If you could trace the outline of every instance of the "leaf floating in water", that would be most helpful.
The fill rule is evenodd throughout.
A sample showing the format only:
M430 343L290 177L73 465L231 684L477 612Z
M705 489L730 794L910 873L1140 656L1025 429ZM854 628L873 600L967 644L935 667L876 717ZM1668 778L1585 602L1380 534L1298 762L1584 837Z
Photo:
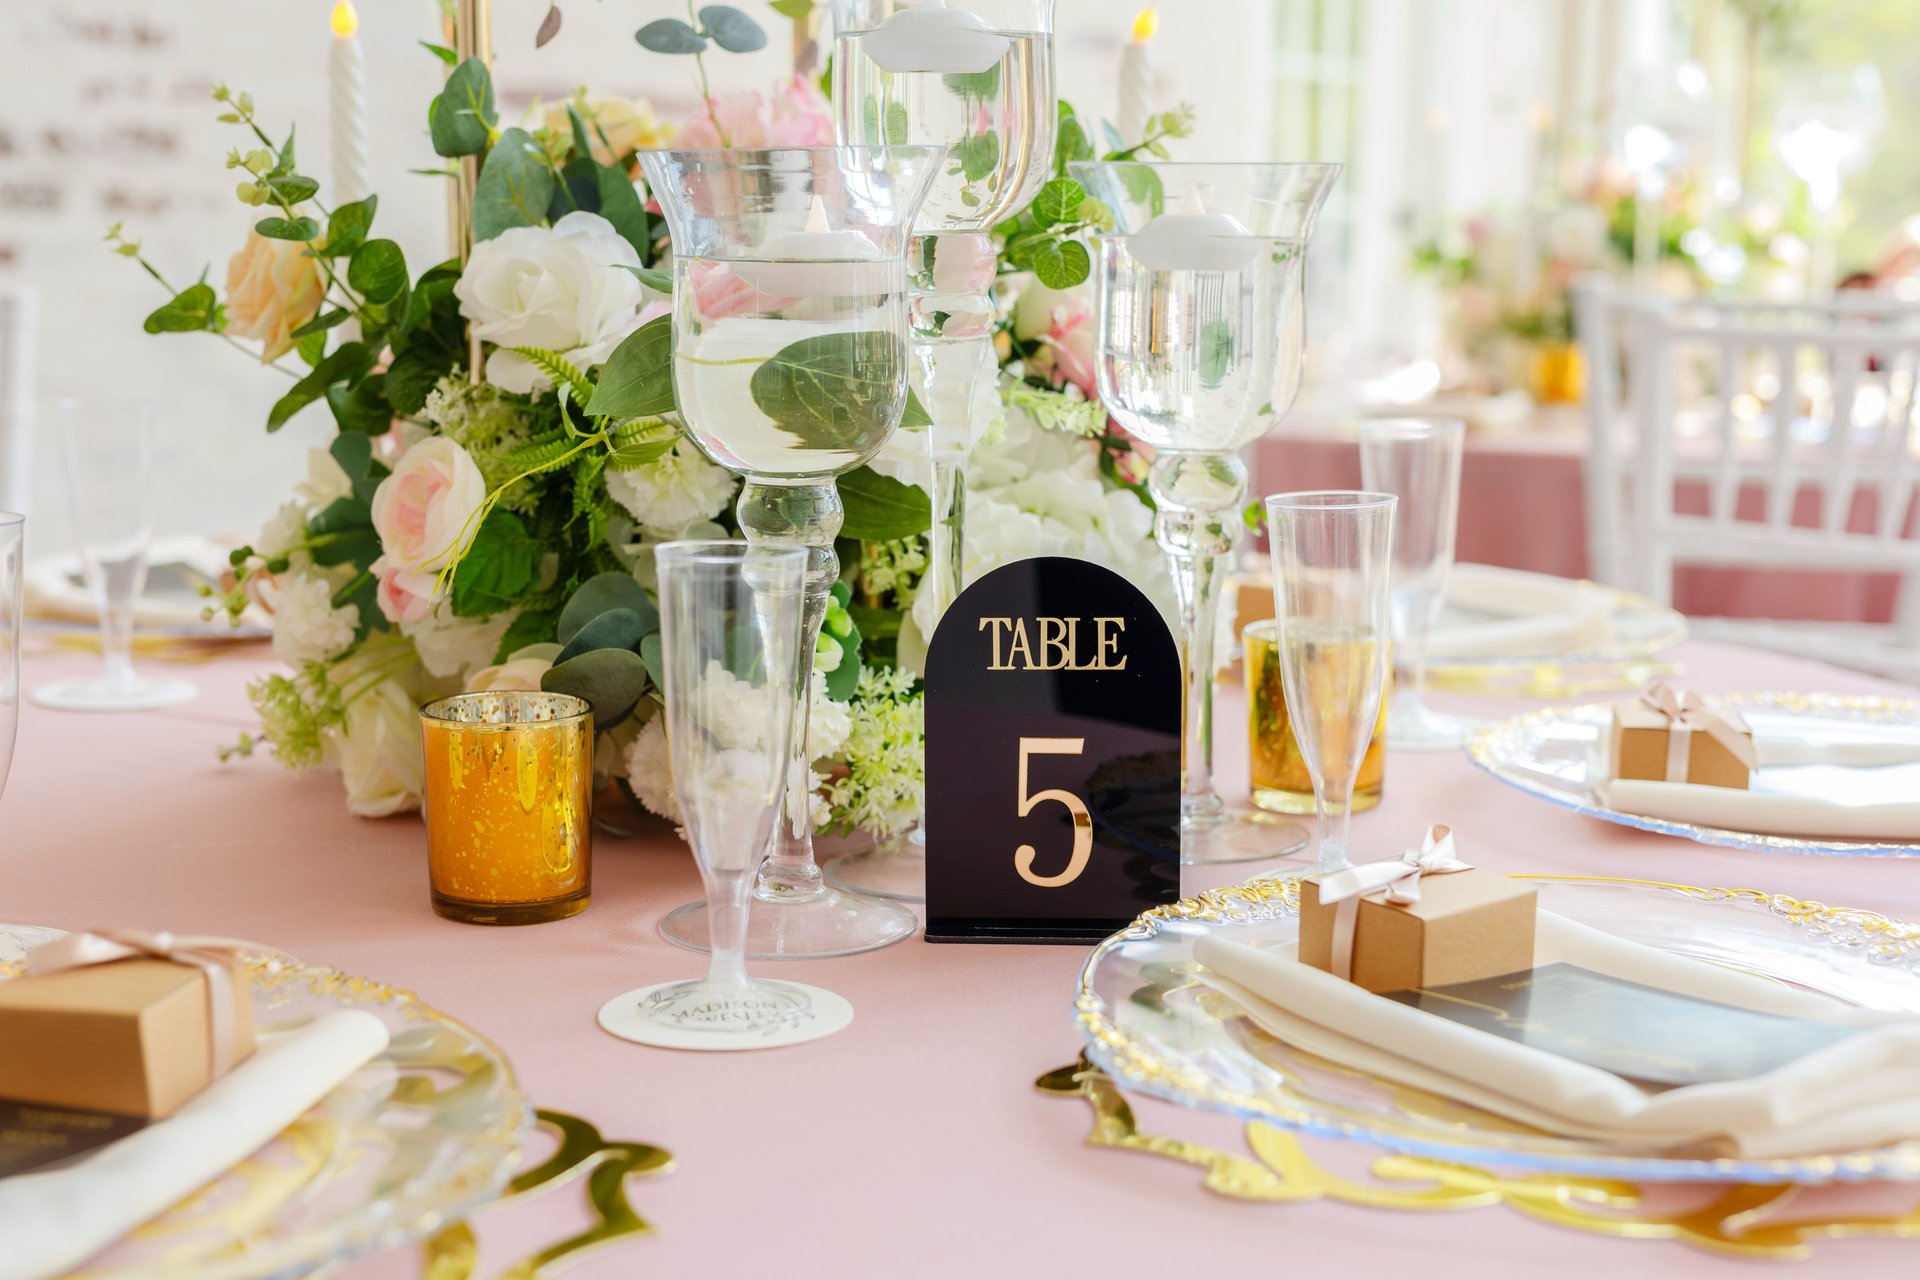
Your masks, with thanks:
M896 424L905 407L904 344L893 333L862 331L811 336L782 349L752 373L750 388L755 404L777 425L799 437L810 448L836 450L862 447L884 427Z

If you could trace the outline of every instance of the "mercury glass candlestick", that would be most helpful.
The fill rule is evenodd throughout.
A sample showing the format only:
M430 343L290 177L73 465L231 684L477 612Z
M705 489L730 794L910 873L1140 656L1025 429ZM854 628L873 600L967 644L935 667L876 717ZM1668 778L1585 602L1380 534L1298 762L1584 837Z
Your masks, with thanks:
M1305 339L1304 267L1314 221L1340 167L1320 164L1163 164L1086 162L1071 166L1075 179L1116 213L1116 229L1097 238L1097 375L1101 401L1120 423L1155 451L1148 484L1156 503L1156 539L1168 558L1181 610L1187 687L1183 751L1182 858L1187 863L1229 862L1280 856L1305 846L1305 831L1253 811L1230 809L1215 788L1212 771L1214 641L1219 592L1241 530L1248 475L1238 453L1276 426L1299 392Z
M736 514L749 543L807 549L809 556L800 652L813 654L839 565L833 544L844 517L835 477L864 464L882 448L904 415L910 383L907 259L913 217L944 154L938 148L899 146L659 151L640 153L645 175L670 224L675 270L673 380L682 424L704 453L745 479ZM910 937L918 921L904 906L828 887L814 858L811 755L807 747L810 666L791 693L796 702L785 811L759 879L745 948L754 957L844 956ZM673 912L661 926L670 940L705 950L710 931L704 901Z
M836 37L833 93L841 142L869 146L932 145L946 152L916 218L908 259L916 388L933 424L920 433L933 509L926 573L919 587L937 621L964 585L965 465L970 451L999 414L998 361L992 345L997 250L987 231L1025 207L1052 173L1057 121L1053 37L1054 0L831 0ZM833 883L902 900L924 900L924 828L909 837L830 865Z

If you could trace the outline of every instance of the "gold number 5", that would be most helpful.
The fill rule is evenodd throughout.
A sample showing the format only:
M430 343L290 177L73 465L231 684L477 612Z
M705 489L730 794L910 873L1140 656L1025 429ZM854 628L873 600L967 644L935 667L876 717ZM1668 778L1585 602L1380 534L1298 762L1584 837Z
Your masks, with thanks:
M1032 844L1019 845L1014 862L1018 873L1024 880L1039 887L1060 887L1071 883L1082 874L1091 853L1092 825L1088 809L1080 797L1066 790L1048 789L1028 794L1030 757L1035 754L1080 755L1084 750L1084 738L1021 737L1019 744L1018 781L1019 796L1017 811L1019 817L1028 816L1039 803L1052 800L1063 804L1072 815L1074 832L1071 856L1065 869L1055 876L1036 875L1032 868L1038 852Z

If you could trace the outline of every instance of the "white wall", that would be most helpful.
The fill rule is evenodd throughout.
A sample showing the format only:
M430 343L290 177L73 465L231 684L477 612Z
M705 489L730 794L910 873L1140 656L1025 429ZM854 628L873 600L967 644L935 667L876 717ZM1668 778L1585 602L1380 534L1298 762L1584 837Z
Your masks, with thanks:
M31 508L34 547L44 552L69 540L51 405L65 396L149 394L163 405L160 518L162 531L250 531L281 500L304 464L304 450L332 431L324 408L312 408L274 438L263 433L264 413L287 381L206 335L145 336L139 322L165 296L133 263L110 254L101 239L105 226L120 220L178 285L208 267L216 283L258 212L236 202L223 155L246 142L237 127L219 124L205 88L219 78L252 92L265 122L296 122L307 171L326 180L328 21L332 0L15 0L0 11L0 284L29 284L41 290L38 453ZM438 164L425 137L425 111L442 71L415 41L441 38L435 0L358 0L366 52L380 231L401 243L416 271L446 252L441 180L406 173ZM651 97L663 114L684 115L696 104L688 63L651 55L634 44L632 33L652 17L684 12L677 0L570 0L560 36L543 50L532 46L547 0L496 0L496 77L504 103L563 97L577 85ZM1262 90L1263 5L1253 0L1169 0L1157 53L1169 97L1193 100L1215 132L1193 158L1259 153L1264 113L1249 104ZM1110 115L1118 53L1134 9L1105 0L1061 0L1061 90L1085 111ZM713 58L717 91L765 85L789 66L788 24L767 12L774 41L757 56ZM758 0L736 0L759 15Z

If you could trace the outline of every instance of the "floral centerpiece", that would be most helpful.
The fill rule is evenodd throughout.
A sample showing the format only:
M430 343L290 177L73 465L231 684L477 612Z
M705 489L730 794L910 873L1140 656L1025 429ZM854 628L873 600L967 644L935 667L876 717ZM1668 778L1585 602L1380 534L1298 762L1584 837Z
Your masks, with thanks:
M226 754L265 752L290 769L337 768L353 813L378 817L417 809L424 781L417 707L454 690L539 689L577 694L594 706L600 770L649 811L675 818L659 689L659 642L649 546L673 538L734 536L737 481L682 434L675 417L665 224L637 179L636 150L670 143L725 147L831 144L831 106L816 84L798 75L767 94L706 95L694 119L663 123L646 102L578 95L564 104L535 106L520 126L502 121L486 64L436 49L452 68L429 116L433 148L452 163L477 158L469 255L412 272L399 245L376 234L377 196L329 208L316 180L302 172L292 133L271 133L250 94L214 87L221 118L247 136L226 160L255 219L219 290L205 278L177 288L116 225L108 239L170 294L144 322L148 333L206 333L247 350L289 382L264 424L273 433L299 413L330 413L337 433L254 540L233 552L231 587L214 606L235 617L253 600L272 611L274 651L290 670L261 677L248 690L262 722ZM1060 172L1029 211L1000 231L1006 304L997 330L1005 416L970 463L968 578L1025 555L1067 554L1109 564L1171 601L1135 454L1094 398L1085 233L1104 213L1064 175L1066 162L1095 153L1087 132L1064 103ZM842 477L844 574L816 653L810 750L817 763L816 818L822 828L897 833L918 816L924 772L918 671L932 619L914 608L931 511L913 435L904 432L872 465ZM639 43L662 52L757 49L766 37L745 13L709 5L702 26L649 24ZM1190 124L1181 110L1154 118L1147 137L1115 154L1159 153Z

